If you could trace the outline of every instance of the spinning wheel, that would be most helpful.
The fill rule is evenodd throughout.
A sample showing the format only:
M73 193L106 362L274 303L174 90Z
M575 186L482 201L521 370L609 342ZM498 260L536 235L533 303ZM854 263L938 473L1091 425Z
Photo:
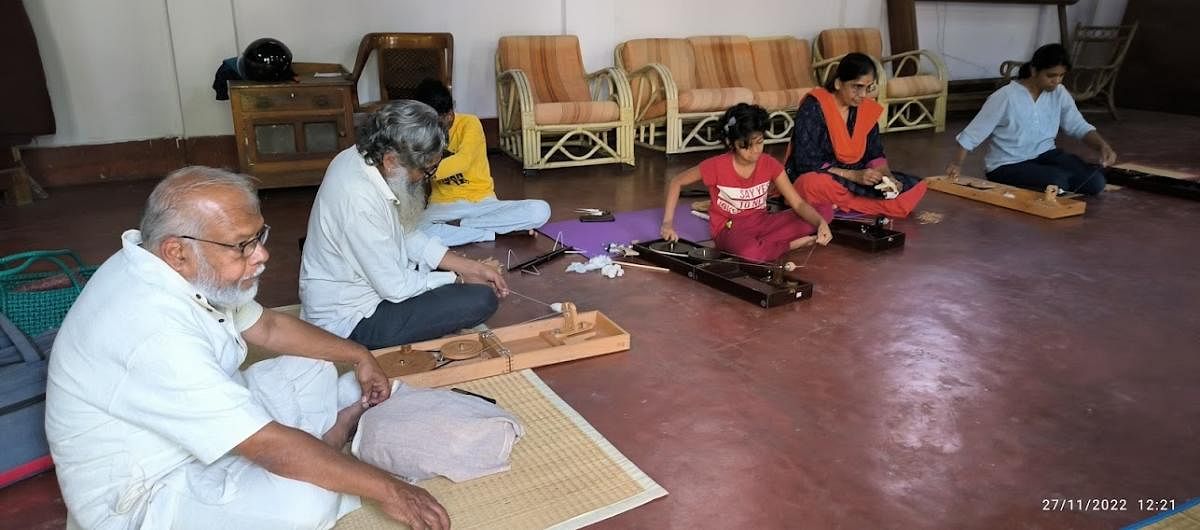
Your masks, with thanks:
M1085 202L1059 196L1059 189L1055 186L1048 186L1045 190L1040 192L969 177L960 177L953 179L943 176L935 176L924 179L930 189L941 192L1050 219L1055 219L1085 214L1086 206Z
M714 248L700 246L693 248L687 252L688 256L694 259L705 260L716 260L723 257L722 253Z
M433 370L436 366L436 360L430 352L412 349L411 346L404 346L401 350L382 355L377 358L380 365L388 377L399 377Z
M442 345L441 350L441 354L443 358L451 360L461 360L470 359L479 356L484 350L483 346L478 340L455 340Z
M650 249L663 254L684 257L688 255L691 251L698 247L682 241L660 241L649 244Z

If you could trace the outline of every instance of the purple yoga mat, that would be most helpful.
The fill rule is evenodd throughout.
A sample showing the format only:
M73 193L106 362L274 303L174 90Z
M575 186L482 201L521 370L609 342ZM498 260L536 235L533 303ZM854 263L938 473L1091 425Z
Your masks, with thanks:
M664 208L656 208L644 210L614 213L614 222L585 223L575 219L547 224L540 228L539 232L553 239L561 236L561 243L581 251L590 257L605 254L607 246L611 243L629 244L634 240L644 242L661 238L659 232ZM697 242L711 240L708 221L694 216L690 212L690 202L677 205L673 223L680 238Z

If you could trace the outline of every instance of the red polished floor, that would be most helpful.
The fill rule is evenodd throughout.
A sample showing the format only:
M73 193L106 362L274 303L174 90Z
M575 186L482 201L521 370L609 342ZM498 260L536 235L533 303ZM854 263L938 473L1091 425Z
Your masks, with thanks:
M1200 454L1195 450L1200 418L1200 248L1194 227L1200 203L1120 189L1090 201L1084 217L1050 221L932 192L919 209L943 215L941 223L900 222L909 240L901 251L874 255L834 246L816 251L804 275L817 286L812 300L766 311L676 275L630 269L617 280L563 273L564 260L543 268L543 275L512 277L512 288L542 301L572 300L585 309L600 309L631 332L634 346L629 352L538 369L539 375L626 455L668 490L671 495L596 526L608 528L1113 528L1154 515L1138 510L1137 498L1169 498L1181 502L1200 495ZM0 255L31 248L71 247L97 262L115 250L120 229L133 226L152 182L54 190L52 198L21 209L0 209ZM493 163L501 197L546 197L561 220L579 205L627 210L658 206L665 178L706 155L673 157L640 150L637 170L624 172L612 167L554 170L523 178L514 162L496 157ZM1122 122L1095 119L1121 156L1130 161L1200 172L1200 118L1127 111ZM273 227L272 259L260 300L269 305L297 303L298 250L293 242L303 233L313 189L263 192L264 213ZM0 528L61 528L65 511L52 473L0 491ZM952 148L952 133L911 132L884 136L893 167L915 173L938 174ZM1042 511L1045 498L1127 498L1127 511L1075 513ZM507 325L539 314L543 307L511 296L490 324ZM469 250L473 256L528 246L527 238L504 238Z

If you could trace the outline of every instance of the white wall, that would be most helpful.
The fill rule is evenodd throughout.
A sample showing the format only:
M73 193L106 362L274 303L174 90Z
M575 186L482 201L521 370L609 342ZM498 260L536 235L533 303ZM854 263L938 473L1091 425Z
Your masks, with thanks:
M216 101L211 87L216 69L224 58L236 56L244 46L236 42L232 5L226 0L166 0L174 52L174 67L179 80L178 91L184 119L182 136L189 137L232 134L232 117L229 101Z
M279 39L288 45L296 59L308 62L337 62L352 70L361 36L371 32L449 32L453 34L455 50L453 75L456 103L464 112L495 116L494 52L499 36L514 34L557 34L561 32L561 3L557 0L438 0L434 2L383 0L357 0L350 2L323 0L234 0L240 48L257 38L269 36ZM360 80L360 93L372 96L362 101L378 100L378 81L368 64L370 75ZM294 16L276 16L285 1ZM431 6L427 9L417 9L416 6Z
M100 143L129 139L174 137L182 134L182 119L175 79L164 0L28 0L25 5L36 34L57 123L58 134L37 139L38 145L62 145Z
M288 44L298 62L338 62L351 69L361 35L376 31L450 31L455 37L454 94L460 109L487 117L495 116L493 51L499 36L517 34L578 34L588 71L611 65L614 45L629 38L709 34L790 35L811 39L823 28L871 26L881 28L887 48L885 0L457 0L355 0L344 2L325 0L24 0L39 41L59 133L35 140L42 146L100 143L153 138L232 134L229 103L214 101L211 82L221 60L235 55L255 38L275 37ZM953 78L991 77L1002 60L1027 57L1038 44L1059 40L1054 8L952 3L920 2L917 9L920 46L944 53ZM1126 0L1082 0L1068 9L1073 23L1113 24L1121 20ZM370 64L359 88L365 102L378 97L378 86Z
M965 79L997 77L999 64L1007 60L1027 60L1039 45L1061 41L1056 6L1013 5L943 2L917 2L918 41L921 48L937 51L945 61L952 79ZM1081 0L1076 4L1067 8L1068 31L1073 33L1076 24L1093 25L1118 25L1124 13L1126 0Z

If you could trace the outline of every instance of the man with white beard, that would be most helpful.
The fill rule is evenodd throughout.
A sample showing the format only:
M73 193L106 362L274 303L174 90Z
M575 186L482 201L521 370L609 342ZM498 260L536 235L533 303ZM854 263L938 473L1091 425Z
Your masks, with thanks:
M253 186L246 177L211 168L191 167L172 173L153 190L139 229L122 234L122 248L98 269L66 316L50 356L46 400L46 431L72 528L210 529L215 528L329 528L364 497L376 500L394 518L416 528L446 528L450 524L442 507L426 492L341 452L366 408L389 398L391 385L375 359L365 348L283 313L266 310L253 300L269 255L265 247L271 229L264 222ZM260 362L240 372L249 344L291 354ZM354 365L354 370L339 378L330 360Z
M369 115L359 131L357 144L337 154L326 171L310 215L300 271L301 318L372 349L431 339L483 323L497 310L498 298L507 295L507 285L497 268L447 252L447 248L418 229L425 207L425 183L436 172L446 140L437 113L425 104L401 99Z

